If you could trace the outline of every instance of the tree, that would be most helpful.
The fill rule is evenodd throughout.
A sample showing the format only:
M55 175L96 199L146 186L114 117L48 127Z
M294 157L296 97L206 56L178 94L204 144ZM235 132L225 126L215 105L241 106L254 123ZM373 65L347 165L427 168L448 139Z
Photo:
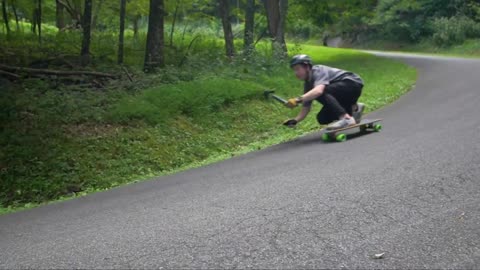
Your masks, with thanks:
M388 39L400 41L400 40L409 41L417 41L423 34L424 27L423 26L425 22L422 14L422 8L420 3L416 1L408 0L390 1L392 0L383 0L379 1L375 10L375 15L370 24L375 28L379 30L380 35Z
M11 34L10 33L9 21L7 13L6 0L2 0L2 11L4 22L6 27L7 35Z
M81 61L82 65L88 65L90 61L90 49L91 33L92 11L92 0L85 0L83 19L82 28L83 26L83 38L81 52Z
M125 22L126 4L126 0L120 0L120 29L119 38L118 57L118 64L122 64L123 63L124 49L124 34Z
M253 41L254 43L254 26L255 4L255 0L247 0L247 3L245 13L245 21L244 42L244 49L246 53L248 53L252 51L254 46Z
M283 58L287 56L287 49L284 34L285 36L285 20L287 12L288 4L288 0L264 0L264 3L266 11L269 31L272 41L272 45L275 56Z
M145 59L144 64L144 68L145 72L150 72L155 68L164 66L164 0L150 0L150 7L149 16L147 37Z
M127 2L126 13L126 20L132 23L132 29L134 33L134 38L137 39L138 37L138 31L140 27L140 21L142 17L147 17L149 14L149 7L150 3L148 2L151 0L136 0L134 1L129 1Z
M64 7L60 2L59 0L56 0L56 25L59 30L63 29L65 27L64 12Z
M37 0L38 7L37 8L37 15L38 33L39 43L41 43L42 39L42 0Z
M17 11L16 4L16 0L13 0L10 2L14 16L15 17L16 27L17 33L20 29L19 22L18 12Z
M173 16L171 29L170 34L170 39L169 46L172 47L173 45L173 36L175 28L175 26L179 9L181 2L180 0L177 0Z
M98 5L96 5L95 12L93 16L92 23L92 28L95 29L96 29L97 25L97 21L104 2L104 0L100 0L96 2L98 2Z
M219 11L223 27L224 33L225 44L226 52L226 56L230 58L234 56L234 51L233 34L230 19L229 0L219 0Z
M57 0L57 3L63 7L65 11L69 14L75 28L80 28L81 25L83 21L82 17L82 13L81 11L82 9L81 0Z
M33 33L37 33L37 28L38 30L39 42L41 42L41 31L42 11L42 1L40 0L36 0L35 3L35 5L33 9L32 20L32 24L31 29Z

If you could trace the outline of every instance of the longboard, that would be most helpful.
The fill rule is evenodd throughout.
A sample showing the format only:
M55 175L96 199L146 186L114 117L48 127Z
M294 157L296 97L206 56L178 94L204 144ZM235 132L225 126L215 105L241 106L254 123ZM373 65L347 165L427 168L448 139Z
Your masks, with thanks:
M347 137L344 131L356 128L360 128L360 132L373 131L379 132L382 128L382 124L378 123L384 119L363 119L360 123L343 128L332 130L327 130L326 128L322 129L323 133L322 134L322 140L325 141L336 141L341 142L346 141Z

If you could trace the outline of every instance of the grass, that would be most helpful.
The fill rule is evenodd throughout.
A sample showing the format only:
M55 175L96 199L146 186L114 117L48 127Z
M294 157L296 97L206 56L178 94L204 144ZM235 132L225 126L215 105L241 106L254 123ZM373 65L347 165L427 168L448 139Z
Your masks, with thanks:
M480 39L467 39L464 43L445 47L440 47L436 45L430 40L425 40L420 42L416 44L393 42L383 41L373 41L363 44L356 46L356 48L369 49L390 51L414 53L433 54L433 55L438 54L446 56L460 57L473 58L480 58Z
M188 59L185 69L169 68L160 75L162 84L157 83L158 77L148 77L135 84L148 87L138 91L139 86L118 88L114 85L102 91L56 88L42 80L26 80L20 87L11 85L0 92L0 147L0 214L32 207L52 201L68 199L126 184L203 165L286 141L319 128L312 115L295 130L281 127L282 121L295 115L298 110L288 110L275 103L264 101L262 95L264 89L276 89L277 93L286 97L299 96L303 84L296 80L286 64L263 57L256 60L238 59L229 64L217 60L202 66L193 56ZM292 46L289 51L309 53L316 62L350 70L362 75L366 83L361 101L368 104L368 110L373 110L391 102L410 89L416 78L416 70L401 63L352 50L334 49L308 45ZM206 40L195 49L199 51L222 51L221 43ZM269 44L258 46L261 55L268 54ZM318 111L321 107L315 103L314 110Z

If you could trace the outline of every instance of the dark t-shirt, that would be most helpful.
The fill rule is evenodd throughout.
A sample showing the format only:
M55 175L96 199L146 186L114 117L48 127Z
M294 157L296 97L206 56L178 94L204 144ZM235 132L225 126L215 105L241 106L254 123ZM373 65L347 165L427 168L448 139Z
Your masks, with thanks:
M308 92L315 87L319 85L329 85L329 84L344 80L350 80L363 85L363 81L357 74L347 71L327 66L321 65L316 65L312 67L310 79L304 83L304 93ZM311 106L311 101L303 104L305 106Z

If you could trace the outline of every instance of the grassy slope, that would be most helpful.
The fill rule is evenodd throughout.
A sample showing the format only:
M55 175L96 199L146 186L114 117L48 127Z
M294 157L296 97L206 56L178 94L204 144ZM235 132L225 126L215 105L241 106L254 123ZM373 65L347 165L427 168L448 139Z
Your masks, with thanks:
M417 44L409 44L381 41L373 41L369 43L359 46L355 46L358 48L380 50L417 53L435 54L439 54L448 56L469 57L476 58L480 57L480 39L469 39L462 44L454 45L450 47L439 47L435 45L430 41L424 41Z
M0 201L6 208L0 208L0 213L31 207L46 201L70 198L132 182L202 165L227 158L233 155L263 148L318 129L313 114L295 130L283 128L280 123L287 118L296 114L298 110L288 110L275 103L265 102L262 98L262 91L267 88L275 88L278 94L288 97L300 95L302 84L294 78L287 66L282 66L265 72L246 66L242 68L236 67L195 81L155 87L136 94L120 97L108 111L98 113L99 121L76 123L75 118L78 111L87 108L94 111L114 93L99 93L92 100L60 97L41 98L37 101L47 108L57 107L59 103L66 105L39 117L45 121L33 121L20 137L15 133L3 135L4 152L0 154L0 160L6 160L0 173L2 180L0 184ZM416 70L401 63L350 50L336 49L305 45L300 50L313 56L315 62L343 68L359 73L367 83L360 101L368 104L367 110L373 110L391 102L407 91L416 79ZM49 125L50 134L35 134L36 125ZM28 136L42 136L42 145L35 144ZM62 116L63 121L50 123L49 118ZM27 102L19 96L15 102ZM315 104L314 111L319 110L319 105ZM2 100L9 105L9 100Z

